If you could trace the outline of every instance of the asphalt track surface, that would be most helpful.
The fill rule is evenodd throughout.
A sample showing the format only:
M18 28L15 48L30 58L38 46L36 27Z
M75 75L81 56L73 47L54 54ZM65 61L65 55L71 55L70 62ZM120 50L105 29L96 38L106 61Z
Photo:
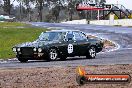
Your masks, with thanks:
M98 36L102 38L108 39L118 44L119 45L117 50L112 51L108 52L102 53L97 54L96 58L94 59L85 59L85 57L79 57L69 58L65 61L53 61L49 62L43 61L30 61L27 63L21 63L17 60L1 61L0 64L0 68L24 68L41 67L56 67L75 66L79 66L98 65L106 65L123 64L132 64L132 27L121 27L103 26L92 25L84 24L76 24L78 25L72 24L66 24L56 23L32 22L34 23L30 23L34 26L42 27L52 29L50 28L65 29L69 29L80 30L84 32L85 32Z

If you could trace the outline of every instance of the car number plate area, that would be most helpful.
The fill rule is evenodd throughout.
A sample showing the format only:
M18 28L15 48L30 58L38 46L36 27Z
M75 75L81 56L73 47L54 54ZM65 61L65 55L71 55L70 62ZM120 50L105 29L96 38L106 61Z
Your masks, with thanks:
M22 55L33 55L33 48L21 48L21 51Z

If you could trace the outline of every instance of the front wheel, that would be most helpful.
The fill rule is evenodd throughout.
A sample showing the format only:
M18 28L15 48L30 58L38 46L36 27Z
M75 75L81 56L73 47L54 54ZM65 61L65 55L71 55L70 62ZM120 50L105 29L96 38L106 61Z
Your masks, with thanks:
M26 63L28 60L29 59L23 58L18 58L18 60L22 63Z
M50 61L54 61L57 60L58 54L57 50L55 49L50 49L49 54L48 60Z
M86 58L92 59L96 57L96 51L95 47L90 47L86 56Z

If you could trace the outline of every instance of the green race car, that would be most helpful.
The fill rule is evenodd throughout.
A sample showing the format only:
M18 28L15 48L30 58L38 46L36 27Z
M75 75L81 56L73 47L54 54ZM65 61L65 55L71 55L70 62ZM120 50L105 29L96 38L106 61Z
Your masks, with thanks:
M20 62L27 62L29 60L44 60L51 61L59 59L62 60L66 60L67 57L82 56L86 56L86 58L95 58L96 54L97 53L101 51L103 47L103 44L101 40L96 38L94 39L89 38L86 34L80 31L76 30L51 30L53 31L42 32L38 39L33 42L29 42L17 45L12 48L13 50L16 54L16 56Z

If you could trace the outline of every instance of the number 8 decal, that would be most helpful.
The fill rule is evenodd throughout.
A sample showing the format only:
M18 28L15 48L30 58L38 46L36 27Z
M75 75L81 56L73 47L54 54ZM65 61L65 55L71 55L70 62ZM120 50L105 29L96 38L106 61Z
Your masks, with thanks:
M70 44L68 46L68 51L69 55L71 53L73 53L73 46L74 45Z

